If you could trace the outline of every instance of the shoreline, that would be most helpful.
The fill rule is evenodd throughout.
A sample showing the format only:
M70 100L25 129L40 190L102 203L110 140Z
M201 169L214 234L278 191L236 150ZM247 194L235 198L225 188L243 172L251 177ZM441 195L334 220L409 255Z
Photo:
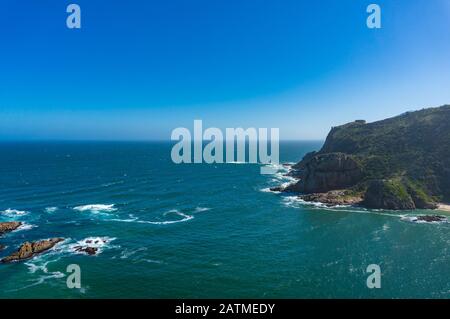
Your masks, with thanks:
M445 212L450 213L450 204L446 204L440 203L439 202L438 207L436 210Z

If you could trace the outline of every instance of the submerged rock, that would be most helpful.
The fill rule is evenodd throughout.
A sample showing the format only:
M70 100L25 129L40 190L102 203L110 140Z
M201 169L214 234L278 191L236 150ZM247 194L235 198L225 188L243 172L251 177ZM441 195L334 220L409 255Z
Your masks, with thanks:
M2 235L5 233L15 230L21 226L23 224L20 222L0 222L0 235Z
M0 262L5 263L24 260L28 259L36 255L44 252L50 249L60 242L64 240L63 238L53 238L51 239L38 241L36 242L26 242L19 247L18 251L2 259Z

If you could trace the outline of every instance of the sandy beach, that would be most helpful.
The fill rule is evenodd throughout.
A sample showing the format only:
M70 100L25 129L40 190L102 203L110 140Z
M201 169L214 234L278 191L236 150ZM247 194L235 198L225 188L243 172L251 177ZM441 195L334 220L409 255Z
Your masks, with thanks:
M444 204L440 203L437 209L438 210L448 212L450 213L450 205L448 204Z

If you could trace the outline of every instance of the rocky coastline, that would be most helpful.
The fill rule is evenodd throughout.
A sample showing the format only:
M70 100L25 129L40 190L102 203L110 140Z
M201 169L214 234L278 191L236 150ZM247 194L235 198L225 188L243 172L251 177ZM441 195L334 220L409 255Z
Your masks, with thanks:
M302 200L309 202L319 202L329 206L344 205L353 205L373 209L402 210L429 209L439 209L446 206L438 203L450 200L450 148L446 137L450 135L450 105L407 113L386 120L370 123L360 120L337 127L332 128L323 146L319 151L306 154L301 161L291 167L287 175L296 179L292 184L271 188L272 191L297 194ZM434 216L424 219L424 221L438 218Z
M29 259L46 252L52 248L59 243L64 241L64 238L50 238L31 242L27 241L20 245L20 247L14 252L0 259L0 263L7 264L5 263L18 262L23 261ZM79 245L73 248L75 252L85 253L90 256L98 254L98 248L94 245L99 243L87 240L86 245ZM24 224L22 222L12 221L7 222L0 222L0 236L18 229ZM0 252L7 248L4 244L0 244Z

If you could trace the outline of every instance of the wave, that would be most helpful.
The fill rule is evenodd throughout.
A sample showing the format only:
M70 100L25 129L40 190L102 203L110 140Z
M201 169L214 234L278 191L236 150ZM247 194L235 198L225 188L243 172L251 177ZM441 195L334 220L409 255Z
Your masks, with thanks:
M57 211L58 209L58 207L46 207L45 210L46 213L53 213Z
M162 225L166 225L184 222L194 219L194 215L189 215L179 211L180 210L171 210L169 211L164 213L163 216L164 217L171 214L177 215L183 218L181 219L172 220L158 221L154 221L142 220L135 216L130 214L128 219L120 219L116 218L112 219L107 219L110 221L121 222L136 223L145 224ZM194 212L200 212L205 210L206 209L202 208Z
M207 211L211 210L211 208L205 207L196 207L194 211L194 213L198 213Z
M5 210L0 212L2 214L11 217L23 216L29 214L29 212L27 211L23 211L9 208Z
M113 212L117 210L118 209L114 207L114 204L91 204L87 205L79 206L72 208L80 212L90 211L92 213L102 213Z
M141 251L145 251L148 249L145 247L139 247L141 248L133 249L127 249L123 250L119 258L122 259L127 259L132 256Z
M23 231L32 229L38 227L38 226L26 223L22 223L22 225L18 227L15 231Z
M185 214L177 210L172 210L163 214L163 216L166 216L170 214L175 214L184 218L177 220L157 221L139 221L137 222L144 223L159 225L164 225L177 223L184 222L188 221L194 218L194 216Z

